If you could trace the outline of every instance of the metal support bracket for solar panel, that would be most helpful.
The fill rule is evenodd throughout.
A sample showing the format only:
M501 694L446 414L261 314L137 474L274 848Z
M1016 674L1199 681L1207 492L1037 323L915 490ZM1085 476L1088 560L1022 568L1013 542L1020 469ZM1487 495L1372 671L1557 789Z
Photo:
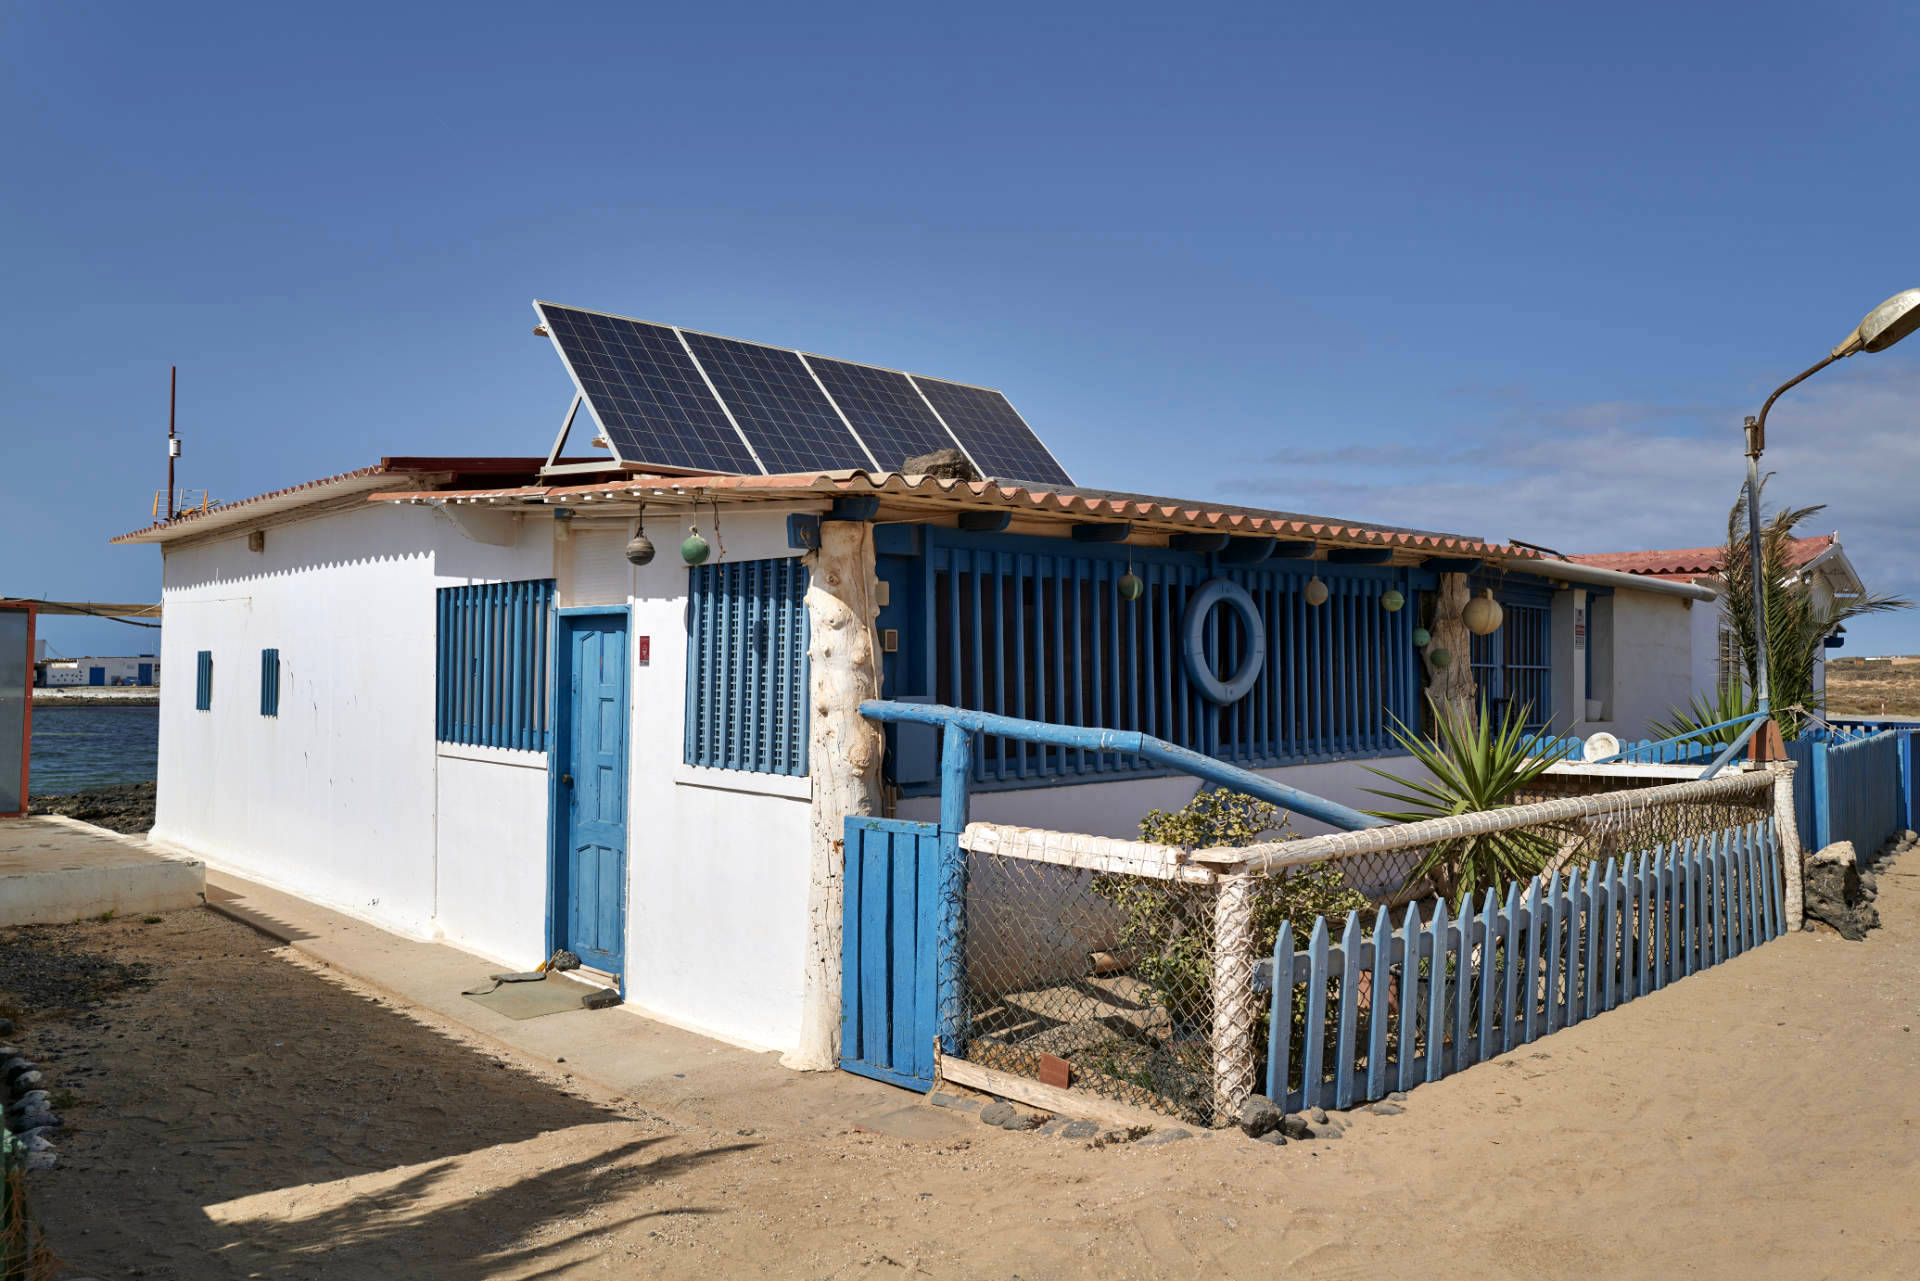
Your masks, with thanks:
M542 470L542 476L557 469L558 461L567 442L573 425L585 398L583 394L576 390Z

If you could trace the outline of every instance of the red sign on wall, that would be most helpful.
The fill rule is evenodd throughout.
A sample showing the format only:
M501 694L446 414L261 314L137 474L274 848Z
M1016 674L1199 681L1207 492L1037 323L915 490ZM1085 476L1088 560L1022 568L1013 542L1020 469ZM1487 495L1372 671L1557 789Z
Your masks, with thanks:
M650 636L646 635L636 636L635 648L637 663L645 664L650 661Z

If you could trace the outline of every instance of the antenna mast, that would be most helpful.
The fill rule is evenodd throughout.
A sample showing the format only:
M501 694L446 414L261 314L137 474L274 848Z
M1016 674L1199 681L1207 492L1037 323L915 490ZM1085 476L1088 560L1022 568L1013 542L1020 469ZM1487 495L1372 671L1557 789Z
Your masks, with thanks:
M177 366L172 366L170 376L167 497L166 501L167 519L170 523L175 518L175 460L180 456L180 448L176 430Z

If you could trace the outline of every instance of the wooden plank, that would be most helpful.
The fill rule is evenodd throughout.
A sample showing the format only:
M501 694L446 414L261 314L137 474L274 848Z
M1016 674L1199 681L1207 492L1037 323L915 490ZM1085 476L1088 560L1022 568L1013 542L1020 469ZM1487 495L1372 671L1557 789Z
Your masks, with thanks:
M1463 901L1457 925L1459 937L1455 978L1455 1027L1452 1071L1459 1072L1476 1062L1472 1049L1473 1031L1471 1019L1471 1003L1475 987L1472 957L1477 925L1470 902Z
M1321 1100L1324 1052L1324 1029L1326 1010L1328 970L1328 934L1325 917L1317 917L1308 944L1306 1023L1303 1053L1301 1108L1318 1106Z
M1599 947L1605 911L1600 896L1601 886L1599 865L1590 865L1583 887L1583 920L1585 941L1580 1016L1588 1019L1598 1013L1601 994L1599 966Z
M1442 1078L1445 1066L1444 1033L1448 981L1446 969L1449 936L1448 931L1447 909L1444 899L1437 899L1428 931L1431 953L1429 976L1429 1010L1427 1023L1426 1080L1431 1083Z
M1548 954L1545 972L1545 1034L1551 1034L1564 1026L1565 1010L1564 993L1571 988L1571 973L1566 974L1564 989L1562 976L1565 951L1563 940L1567 916L1566 889L1557 870L1550 874L1548 884L1548 904L1550 912Z
M1644 995L1652 990L1652 972L1654 963L1653 936L1653 916L1655 900L1654 854L1643 852L1640 858L1638 878L1639 926L1635 974L1635 995Z
M1388 1091L1386 1071L1387 1039L1392 1002L1390 960L1393 949L1393 936L1386 908L1380 907L1376 912L1373 940L1374 950L1368 1021L1368 1065L1366 1099L1381 1099Z
M1523 986L1524 1012L1523 1023L1523 1043L1532 1043L1539 1034L1539 990L1541 970L1541 934L1546 905L1543 882L1536 876L1531 883L1528 910L1525 982ZM1548 996L1550 1001L1551 990L1549 985Z
M942 849L938 832L926 832L898 837L902 844L910 843L917 883L913 990L910 1002L913 1042L912 1070L916 1076L931 1081L935 1066L933 1047L940 1028L938 1008L938 945L942 908Z
M1403 956L1398 1026L1399 1042L1398 1089L1405 1092L1418 1083L1414 1073L1418 1043L1419 961L1422 954L1422 936L1418 904L1407 904L1401 935Z
M887 839L882 832L865 832L861 847L862 871L861 926L859 960L861 991L860 1001L862 1061L890 1069L896 1065L887 1056L892 1043L888 1002L891 958L886 917L890 902L889 885L890 860Z
M848 956L863 957L860 926L864 863L861 851L862 835L851 817L844 823L845 841L843 883L843 945ZM860 996L860 965L841 965L841 1027L839 1041L839 1055L842 1065L861 1059L862 1014Z
M1601 939L1602 993L1603 1011L1615 1008L1618 1002L1618 978L1621 956L1621 936L1620 925L1622 917L1617 862L1611 855L1606 863L1601 882L1601 892L1604 898Z
M1479 984L1480 996L1480 1017L1477 1032L1476 1058L1483 1061L1491 1058L1498 1050L1494 1018L1498 971L1495 959L1502 933L1498 903L1493 889L1489 888L1484 895L1480 927L1483 938L1481 947Z
M1283 921L1277 935L1272 957L1273 976L1271 993L1267 1093L1268 1097L1284 1110L1290 1110L1288 1075L1291 1035L1294 977L1293 931L1291 921Z
M1661 990L1667 983L1671 927L1671 868L1674 846L1669 844L1655 848L1653 863L1654 884L1652 901L1653 911L1653 990Z
M938 1079L995 1095L1067 1117L1090 1120L1113 1126L1163 1128L1182 1124L1180 1118L1111 1101L1086 1091L1062 1090L1029 1078L978 1065L958 1057L942 1055L937 1060Z
M920 974L916 929L920 916L917 891L919 887L918 840L904 833L890 833L887 840L890 875L890 952L889 978L890 1040L889 1062L897 1071L910 1072L916 1056L918 990ZM930 1039L934 1031L928 1027L926 1035Z
M1780 936L1781 931L1780 895L1779 886L1780 840L1774 821L1770 819L1761 825L1762 837L1762 889L1765 899L1766 936L1769 941Z
M1335 1064L1335 1105L1341 1109L1350 1108L1354 1099L1354 1071L1356 1056L1356 1028L1358 1001L1360 926L1358 910L1349 910L1342 933L1337 1048Z
M1510 883L1503 912L1506 923L1506 942L1503 957L1503 999L1501 1009L1501 1049L1505 1051L1513 1049L1515 1044L1515 1003L1519 980L1521 941L1521 919L1517 883Z

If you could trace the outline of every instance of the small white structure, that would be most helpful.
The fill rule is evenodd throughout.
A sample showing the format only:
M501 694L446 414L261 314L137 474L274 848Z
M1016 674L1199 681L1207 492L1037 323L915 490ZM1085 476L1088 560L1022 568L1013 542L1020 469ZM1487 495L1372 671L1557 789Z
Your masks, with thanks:
M36 663L42 674L40 684L49 687L94 686L98 687L153 686L160 682L160 661L155 653L135 656L59 658L46 659Z
M1368 805L1369 765L1392 765L1394 718L1418 721L1422 672L1415 633L1444 576L1484 581L1504 604L1504 624L1465 653L1486 696L1564 728L1585 700L1587 649L1575 626L1598 592L1611 603L1607 725L1662 711L1691 691L1693 608L1713 595L1695 584L1645 580L1467 538L1125 495L878 472L665 476L612 469L539 479L540 459L388 459L375 466L143 529L116 541L162 546L166 641L192 670L162 693L157 838L225 867L418 937L440 937L507 966L526 969L563 945L620 983L632 1008L743 1044L795 1052L837 1018L838 974L822 940L837 937L837 826L850 809L926 818L938 807L932 736L877 731L854 710L860 695L952 703L1039 720L1140 729L1350 805ZM1146 809L1184 804L1195 784L1110 757L986 741L975 764L975 819L1129 837ZM1241 584L1265 621L1269 645L1245 696L1220 705L1200 697L1182 653L1183 601L1216 576ZM1249 661L1223 623L1202 663L1221 674ZM639 520L658 552L628 551Z

